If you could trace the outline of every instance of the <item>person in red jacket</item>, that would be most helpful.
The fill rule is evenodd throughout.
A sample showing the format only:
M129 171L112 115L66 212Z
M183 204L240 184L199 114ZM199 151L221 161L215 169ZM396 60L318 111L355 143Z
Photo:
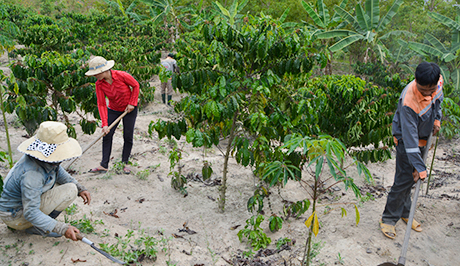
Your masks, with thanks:
M103 138L102 159L99 166L90 170L90 172L98 173L107 171L112 148L113 136L118 124L110 130L108 128L116 119L126 111L129 112L123 118L123 134L124 142L122 154L122 161L125 165L123 170L128 175L131 171L127 166L133 143L134 128L138 110L137 106L139 93L139 83L129 74L123 71L111 70L115 63L114 60L108 60L99 56L95 56L89 63L89 70L84 74L87 76L93 76L97 78L96 85L97 104L102 124L102 132L105 134ZM108 105L107 107L106 97L108 100Z

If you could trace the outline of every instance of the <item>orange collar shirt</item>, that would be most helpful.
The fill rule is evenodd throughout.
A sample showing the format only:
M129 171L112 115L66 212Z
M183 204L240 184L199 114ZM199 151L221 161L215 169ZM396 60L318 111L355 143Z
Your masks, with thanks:
M401 94L398 104L398 107L393 119L392 132L396 144L402 140L404 144L409 161L412 165L420 174L422 178L426 177L426 167L423 161L419 147L425 146L428 138L432 132L434 124L440 127L440 123L442 115L441 104L443 100L443 77L441 76L438 82L438 89L430 96L424 96L417 90L415 80L408 84Z

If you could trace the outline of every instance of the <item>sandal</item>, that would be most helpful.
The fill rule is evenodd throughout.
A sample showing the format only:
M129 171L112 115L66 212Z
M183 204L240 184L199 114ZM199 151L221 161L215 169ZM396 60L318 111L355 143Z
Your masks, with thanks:
M131 169L126 166L123 168L124 173L126 174L130 174L131 173Z
M414 231L419 232L421 232L422 231L421 224L419 223L414 219L413 219L411 227ZM408 218L401 218L407 225L408 219Z
M386 224L382 222L382 220L381 218L379 222L382 233L387 237L391 239L395 239L396 236L395 227L396 226L392 225Z
M106 173L108 170L104 168L100 167L96 167L96 168L91 169L87 172L92 173Z

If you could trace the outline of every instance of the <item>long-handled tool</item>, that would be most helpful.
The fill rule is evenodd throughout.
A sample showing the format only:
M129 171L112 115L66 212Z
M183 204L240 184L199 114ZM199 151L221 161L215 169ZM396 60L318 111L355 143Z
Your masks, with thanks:
M103 251L96 247L93 242L84 237L79 234L77 234L77 239L82 241L84 243L90 245L90 246L101 254L103 255L114 262L119 263L117 264L122 264L122 265L126 264L126 263L118 259Z
M399 258L397 266L404 266L406 261L406 255L408 247L411 230L416 207L416 205L420 189L421 183L422 182L420 177L416 183L416 186L414 194L414 198L412 202L409 217L407 223L405 235L400 257ZM423 151L422 156L423 161L425 162L427 157L428 151L431 145L432 139L432 138L431 134L429 138L428 138L426 147ZM379 264L378 266L394 266L395 264L390 262L386 262L386 263Z
M83 154L91 147L97 142L104 136L104 133L102 133L98 138L94 140L86 147L82 150L82 154ZM108 128L109 132L127 113L128 113L127 111L124 111ZM79 158L76 158L72 160L63 168L67 170L68 170L68 168Z

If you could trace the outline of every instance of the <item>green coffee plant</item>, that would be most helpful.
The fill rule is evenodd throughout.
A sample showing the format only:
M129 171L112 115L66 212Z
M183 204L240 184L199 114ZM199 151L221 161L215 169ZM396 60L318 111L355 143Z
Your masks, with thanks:
M171 239L170 237L169 239L162 237L159 239L149 235L144 229L140 230L138 235L135 235L133 230L129 230L125 236L120 236L116 237L118 243L112 244L99 244L101 249L116 257L118 257L122 260L129 264L135 263L136 265L140 265L142 259L147 258L152 260L156 260L159 248L161 248L164 252L168 252L168 244Z
M85 133L90 134L94 133L97 123L86 118L85 113L92 113L94 117L99 117L96 105L96 97L94 91L94 87L89 83L91 79L84 76L85 69L81 68L83 61L90 56L81 50L78 50L71 54L63 55L56 52L45 52L39 57L32 55L25 56L22 62L18 61L10 67L15 78L15 82L7 79L7 88L8 100L5 110L10 113L15 112L18 116L20 122L24 125L29 136L33 135L41 122L49 120L58 120L58 114L63 116L64 122L68 127L67 132L71 137L76 137L76 132L74 126L69 120L68 115L75 112L85 122L81 122Z
M265 218L261 215L253 216L246 221L245 228L239 231L237 235L238 235L240 242L241 242L244 236L248 241L254 251L256 251L262 248L266 248L271 242L271 238L267 237L260 225Z
M185 197L188 194L186 190L187 179L186 178L182 173L182 167L180 164L180 162L182 158L182 154L183 150L179 148L176 144L172 149L169 154L170 166L170 171L169 175L171 175L171 187L175 189L175 190L179 190ZM175 170L175 169L177 165L177 170Z
M396 87L379 87L351 75L342 76L324 76L313 79L308 82L308 86L301 90L304 98L298 107L306 112L313 107L321 118L317 121L320 132L328 134L341 140L353 155L363 162L374 162L383 161L391 157L390 147L394 146L391 130L392 121L395 107L404 83L396 76L387 83Z
M310 36L304 31L285 32L280 22L267 17L260 18L249 16L233 25L227 23L228 18L206 22L200 27L202 32L192 32L177 41L178 62L182 74L172 74L172 85L188 95L175 105L175 111L181 114L179 121L186 120L186 127L170 125L172 122L156 121L155 128L160 138L167 136L185 135L187 141L195 147L209 147L219 144L221 139L226 139L227 147L223 150L224 160L218 205L220 211L224 211L226 198L228 159L233 155L242 166L254 165L258 159L266 161L271 152L270 141L275 140L281 141L290 130L290 117L285 120L285 116L298 116L292 100L294 92L290 82L310 71L314 63L309 55ZM254 138L259 145L257 152L250 148ZM310 125L303 119L299 119L295 125Z
M2 51L7 50L8 52L14 49L15 44L16 44L14 40L16 36L17 36L19 32L19 28L11 21L8 19L10 15L9 14L7 6L6 6L2 3L0 3L0 51Z

